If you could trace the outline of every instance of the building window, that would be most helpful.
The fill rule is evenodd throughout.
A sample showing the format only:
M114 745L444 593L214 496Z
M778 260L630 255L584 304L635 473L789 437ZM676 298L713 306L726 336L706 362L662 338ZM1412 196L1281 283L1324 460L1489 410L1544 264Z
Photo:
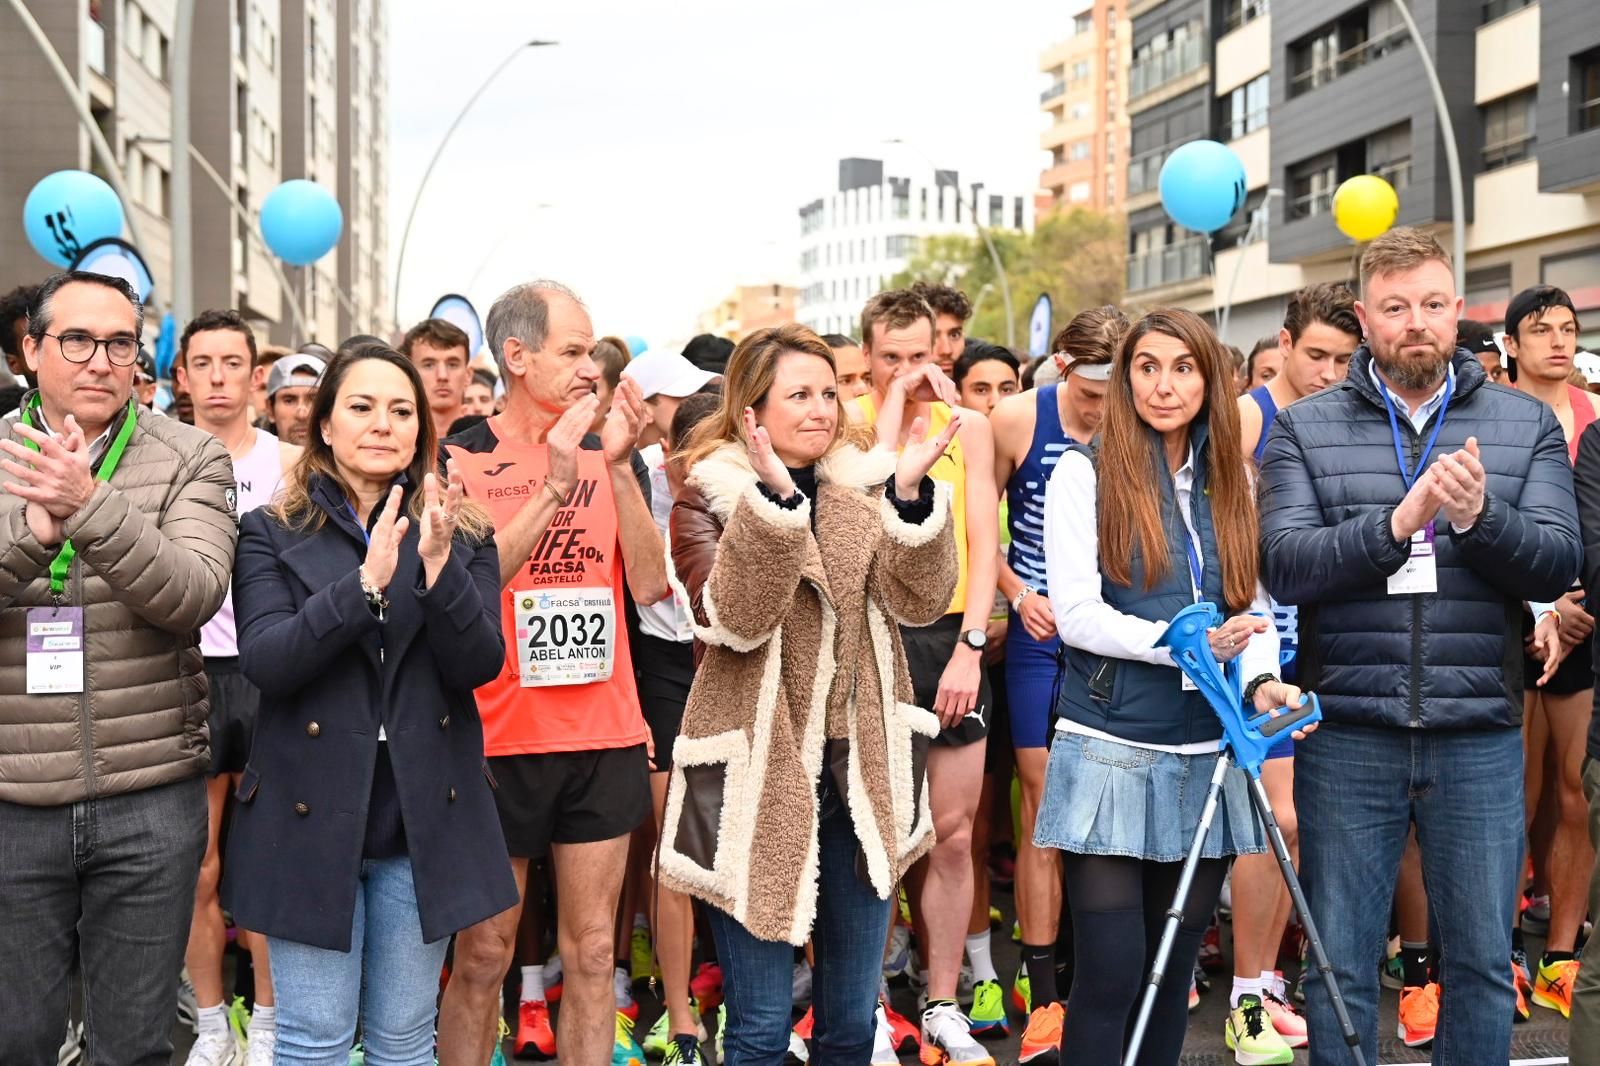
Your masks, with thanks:
M1071 69L1071 81L1075 82L1087 79L1090 75L1090 65L1087 59L1075 62Z
M1269 0L1224 0L1223 9L1223 32L1226 33L1268 13L1269 9Z
M1576 112L1574 124L1575 133L1600 128L1600 49L1594 49L1573 58L1573 74L1570 80L1576 102Z
M1269 74L1262 74L1219 99L1218 129L1222 140L1230 141L1268 125L1270 92L1269 87Z
M1068 201L1075 204L1088 202L1091 197L1091 184L1086 180L1072 183L1068 191Z
M1482 22L1488 23L1531 5L1536 0L1488 0L1483 5L1483 11Z
M1336 153L1328 152L1289 168L1288 175L1289 187L1288 216L1292 219L1307 218L1328 212L1331 208L1332 195L1338 183L1338 162Z
M988 224L991 228L1004 226L1004 196L992 195L989 198L989 220Z
M1467 271L1465 281L1464 304L1469 308L1502 303L1509 300L1512 293L1511 269L1509 263Z
M1530 153L1536 133L1536 90L1529 89L1489 103L1482 108L1483 130L1483 166L1485 170L1494 170L1525 159Z
M1411 157L1411 134L1409 120L1372 135L1366 141L1365 171L1383 178L1398 190L1408 186Z
M1334 80L1405 45L1409 39L1404 24L1391 0L1376 0L1326 24L1290 45L1290 97L1297 96Z
M1083 12L1074 17L1073 34L1075 35L1093 33L1093 17L1092 12Z
M1072 105L1070 113L1070 117L1072 121L1080 121L1089 119L1090 115L1090 105L1086 102L1079 102Z
M1086 140L1081 140L1073 143L1070 148L1069 158L1075 162L1086 160L1090 158L1092 150L1090 143Z
M1203 62L1204 25L1195 21L1177 26L1147 41L1136 50L1130 68L1130 98L1146 93L1199 69Z

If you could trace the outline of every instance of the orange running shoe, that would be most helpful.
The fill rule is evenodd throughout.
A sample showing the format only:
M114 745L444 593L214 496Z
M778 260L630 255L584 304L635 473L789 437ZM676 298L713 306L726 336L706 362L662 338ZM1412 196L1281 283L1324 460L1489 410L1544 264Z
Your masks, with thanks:
M1564 1018L1570 1019L1573 989L1581 965L1575 958L1549 963L1541 962L1534 984L1533 1003L1560 1012Z
M880 999L880 1003L884 1010L891 1032L891 1037L894 1050L901 1055L920 1052L921 1048L920 1027L894 1009L886 999Z
M1515 950L1512 955L1512 967L1516 999L1515 1012L1513 1018L1514 1023L1524 1023L1531 1019L1531 1009L1530 1000L1533 993L1533 984L1528 971L1525 953Z
M1398 1016L1398 1036L1409 1049L1429 1046L1435 1037L1439 1008L1440 985L1436 982L1430 982L1424 987L1405 987L1401 992Z
M1033 1011L1021 1039L1018 1062L1022 1064L1036 1064L1040 1066L1057 1066L1064 1022L1064 1007L1058 1002L1052 1002Z
M522 1002L519 1007L517 1032L513 1047L513 1056L519 1060L552 1061L557 1057L556 1040L551 1023L548 1005L543 1001Z

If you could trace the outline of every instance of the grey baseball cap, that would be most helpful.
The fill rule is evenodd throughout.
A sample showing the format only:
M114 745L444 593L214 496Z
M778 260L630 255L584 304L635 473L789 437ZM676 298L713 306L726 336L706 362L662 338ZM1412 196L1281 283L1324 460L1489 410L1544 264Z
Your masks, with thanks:
M292 379L295 374L310 373L315 378L309 384L317 384L326 368L324 361L312 355L298 353L281 358L272 365L269 373L267 385L267 395L269 399L284 387L308 384L304 381L297 382Z

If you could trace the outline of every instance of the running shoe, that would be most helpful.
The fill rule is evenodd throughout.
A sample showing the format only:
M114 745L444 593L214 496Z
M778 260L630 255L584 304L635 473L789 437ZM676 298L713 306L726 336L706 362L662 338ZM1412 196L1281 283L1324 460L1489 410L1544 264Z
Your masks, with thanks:
M701 1056L699 1041L695 1035L680 1034L673 1037L665 1048L663 1066L702 1066L703 1060Z
M875 1013L875 1028L873 1048L870 1062L871 1066L900 1066L900 1060L895 1048L895 1040L881 1001Z
M1032 1014L1031 993L1031 982L1024 967L1018 969L1012 987L1012 1003L1020 1015L1030 1018Z
M1013 923L1011 934L1011 939L1014 943L1021 944L1022 940L1022 936L1020 928L1020 921L1016 919Z
M63 1043L58 1052L58 1066L76 1066L85 1061L86 1041L84 1025L80 1022L74 1022L69 1019Z
M1570 1019L1572 1004L1573 988L1580 969L1580 964L1575 958L1549 963L1541 962L1534 983L1533 1004L1559 1011L1564 1017Z
M1294 1061L1294 1051L1274 1028L1260 997L1252 994L1240 995L1239 1004L1229 1014L1225 1024L1225 1044L1234 1053L1235 1061L1241 1066L1284 1066Z
M180 971L177 1002L177 1020L192 1033L198 1035L198 1006L194 989L186 967Z
M1231 890L1231 871L1225 878L1220 894L1216 914L1223 920L1231 921L1232 915Z
M504 1044L506 1037L510 1035L510 1028L503 1015L498 1016L497 1037L492 1049L488 1066L507 1066L504 1054Z
M1064 1007L1059 1003L1051 1003L1036 1010L1030 1016L1020 1044L1018 1062L1035 1066L1057 1066L1064 1021Z
M1198 976L1192 976L1190 989L1189 989L1187 1001L1187 1008L1188 1012L1192 1013L1198 1009L1201 1003L1198 979ZM1196 975L1200 971L1196 967Z
M905 926L897 924L892 927L882 967L883 979L909 978L912 971L911 937L910 932Z
M1380 969L1380 982L1382 987L1397 991L1404 988L1404 967L1399 955L1395 954L1387 957Z
M244 1066L275 1066L276 1027L262 1031L253 1030L248 1034L245 1050Z
M629 971L622 967L615 967L614 972L614 988L615 1010L629 1019L630 1023L636 1022L639 1016L640 1008L632 993L632 983Z
M544 1001L522 1002L519 1007L517 1032L513 1047L513 1056L518 1060L549 1061L557 1059L556 1039L551 1022L548 1004Z
M1000 929L1003 925L1003 915L999 908L991 905L989 909L989 920L991 929Z
M812 1038L814 1027L814 1012L813 1008L808 1008L802 1016L795 1024L792 1029L792 1034L797 1037L803 1042L808 1041Z
M783 1060L784 1066L805 1066L809 1061L810 1050L807 1041L796 1032L791 1030L788 1047Z
M1004 992L998 981L981 981L974 986L974 996L971 1017L971 1030L973 1035L986 1038L995 1037L1002 1038L1010 1034L1004 1003Z
M724 1042L727 1026L727 1010L725 1002L718 1007L717 1030L714 1045L715 1054L718 1063L725 1062Z
M613 1066L645 1066L645 1058L643 1050L633 1036L634 1020L619 1009L615 1015L614 1047L611 1062Z
M1282 993L1276 989L1268 989L1263 993L1261 1000L1272 1027L1290 1048L1303 1048L1309 1044L1307 1020L1284 997Z
M365 1056L363 1042L357 1041L351 1049L348 1066L365 1066Z
M892 1045L899 1054L920 1053L921 1048L920 1029L916 1024L893 1008L885 997L880 999L879 1007L889 1026Z
M1524 932L1540 936L1548 935L1551 908L1548 894L1527 897L1523 902L1520 925Z
M1516 993L1516 1001L1513 1018L1514 1023L1523 1023L1531 1019L1531 999L1533 992L1533 983L1530 975L1525 951L1513 949L1512 956L1513 981Z
M1192 975L1192 982L1200 992L1209 993L1212 987L1212 977L1197 963Z
M240 1066L243 1061L243 1048L230 1027L219 1030L207 1030L198 1035L186 1059L186 1066Z
M1437 982L1429 982L1426 986L1405 988L1401 991L1398 1015L1397 1035L1408 1048L1428 1047L1434 1039L1438 1020L1440 988Z
M635 983L660 977L660 972L655 960L649 928L636 925L632 931L630 941L630 976Z
M1199 949L1198 962L1199 967L1208 973L1220 972L1224 967L1224 961L1220 943L1220 927L1214 920L1206 929Z
M670 1012L663 1010L641 1044L648 1057L661 1058L666 1055L673 1040L680 1036L689 1034L673 1034L670 1030ZM694 1035L697 1040L704 1041L707 1035L699 1010L698 1004L691 997L690 1008L694 1018L696 1029Z
M963 961L958 974L957 997L959 1002L966 1004L971 1003L975 985L974 976L969 962Z
M922 1048L920 1059L924 1066L994 1066L994 1058L972 1039L970 1021L955 1004L945 1001L934 1004L925 1010L922 1017Z
M794 964L792 973L791 996L793 1005L809 1004L812 998L813 978L812 967L803 959Z
M722 971L716 963L702 962L689 982L691 997L698 1003L700 1011L714 1011L722 1004Z
M236 996L228 1009L228 1023L238 1042L243 1046L247 1040L247 1033L251 1015L245 1004L243 996Z
M559 1003L562 997L563 987L563 969L559 954L554 954L543 966L543 982L546 1002L552 1005Z

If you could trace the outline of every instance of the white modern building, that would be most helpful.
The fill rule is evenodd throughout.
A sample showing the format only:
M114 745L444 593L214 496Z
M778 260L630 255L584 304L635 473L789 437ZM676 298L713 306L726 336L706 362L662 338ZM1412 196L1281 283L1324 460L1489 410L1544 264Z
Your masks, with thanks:
M838 189L801 207L800 293L796 305L796 320L819 333L855 334L864 301L888 286L890 279L907 266L923 238L947 234L976 234L979 227L1031 231L1034 224L1034 196L994 192L981 182L961 183L955 170L942 170L912 177L886 176L882 160L853 158L840 160Z

